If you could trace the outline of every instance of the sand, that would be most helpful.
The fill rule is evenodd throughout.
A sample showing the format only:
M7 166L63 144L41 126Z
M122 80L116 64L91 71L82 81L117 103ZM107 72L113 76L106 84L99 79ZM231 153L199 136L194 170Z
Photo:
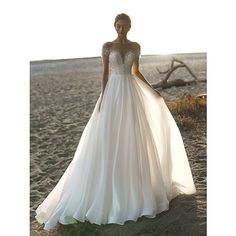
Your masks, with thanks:
M73 227L63 226L47 232L42 229L43 227L34 220L35 210L57 183L72 159L84 128L88 121L101 91L102 66L101 58L74 59L49 61L36 61L30 63L30 188L30 214L31 236L42 235L60 235L77 235L75 231L82 230L91 232L87 235L158 235L201 235L206 235L206 117L202 117L192 129L185 129L181 130L197 190L196 194L191 196L181 195L171 201L169 211L161 213L154 219L141 218L136 222L128 222L123 226L113 224L94 228L87 224L79 224ZM150 83L158 82L162 77L156 70L156 66L163 70L167 69L173 55L141 56L140 70ZM173 56L182 60L189 66L199 79L206 79L206 53L193 53L191 54L178 54ZM195 85L159 90L165 100L170 100L187 93L194 95L206 93L206 82ZM188 80L192 79L186 70L180 69L173 73L171 79L180 78ZM70 229L73 233L69 234Z

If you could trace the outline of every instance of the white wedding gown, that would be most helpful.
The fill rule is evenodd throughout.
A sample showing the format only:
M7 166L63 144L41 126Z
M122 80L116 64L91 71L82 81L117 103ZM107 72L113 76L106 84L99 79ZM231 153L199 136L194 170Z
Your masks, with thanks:
M112 50L109 55L110 76L105 88L100 113L98 110L101 94L98 99L92 114L83 132L74 157L60 180L44 201L39 205L36 211L36 218L39 223L44 223L44 230L52 229L59 221L62 225L75 223L76 219L83 222L87 220L92 223L101 224L115 223L122 224L128 220L137 220L139 216L154 217L159 213L169 209L169 202L179 194L194 194L196 190L188 160L180 132L163 98L159 95L145 83L131 74L131 68L136 52L128 51L123 58L118 51Z

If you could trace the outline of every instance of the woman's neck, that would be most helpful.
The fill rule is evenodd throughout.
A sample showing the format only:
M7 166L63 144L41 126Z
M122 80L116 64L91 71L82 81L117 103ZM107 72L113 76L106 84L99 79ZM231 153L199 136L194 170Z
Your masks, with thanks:
M115 39L115 43L116 42L123 44L128 42L128 40L126 36L124 37L119 37L119 36Z

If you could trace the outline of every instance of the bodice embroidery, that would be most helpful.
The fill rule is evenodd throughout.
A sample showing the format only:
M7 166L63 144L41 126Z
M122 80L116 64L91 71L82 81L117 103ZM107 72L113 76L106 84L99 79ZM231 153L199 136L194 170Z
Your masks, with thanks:
M130 49L125 52L123 56L122 54L118 49L109 47L104 47L102 51L102 55L104 56L108 56L109 60L109 65L110 71L111 73L120 74L130 74L132 65L135 59L135 58L140 56L140 51L137 49Z

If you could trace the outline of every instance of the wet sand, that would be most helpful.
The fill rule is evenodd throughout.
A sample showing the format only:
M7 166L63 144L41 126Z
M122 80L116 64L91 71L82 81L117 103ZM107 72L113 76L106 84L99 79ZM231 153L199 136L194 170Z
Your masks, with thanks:
M30 189L31 235L58 235L58 228L49 232L44 231L42 226L34 220L35 210L57 183L72 159L84 128L88 121L101 91L102 65L100 58L86 58L82 59L77 59L30 62L30 70L31 74L30 83ZM197 190L197 194L190 196L181 195L171 201L169 211L161 213L154 219L141 218L136 222L128 222L123 226L112 224L96 228L97 235L155 235L159 233L163 235L206 235L206 117L202 116L192 129L181 129L184 141ZM156 70L156 66L163 70L167 69L173 55L163 55L164 56L145 56L141 57L140 70L150 83L157 83L162 77ZM174 55L178 59L182 60L189 66L199 79L206 79L206 53L201 53ZM206 82L195 85L159 90L163 97L168 101L187 93L194 95L206 93ZM187 80L192 79L188 72L182 68L173 73L170 79L183 78ZM59 229L61 233L69 230L66 225ZM77 228L89 227L85 224L77 224ZM92 236L93 229L90 224Z

